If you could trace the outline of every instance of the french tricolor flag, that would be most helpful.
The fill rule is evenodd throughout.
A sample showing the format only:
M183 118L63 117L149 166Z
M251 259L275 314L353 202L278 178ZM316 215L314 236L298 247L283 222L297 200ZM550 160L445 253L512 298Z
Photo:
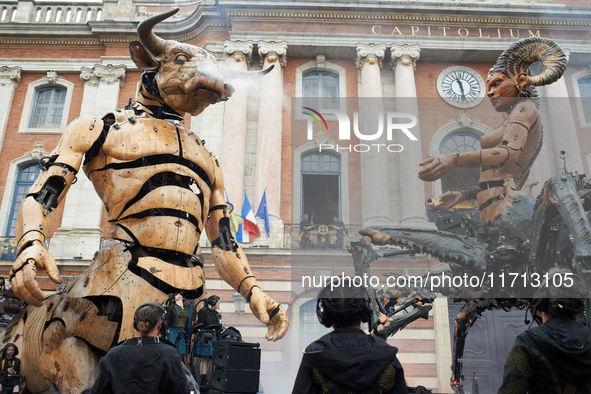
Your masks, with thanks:
M236 241L243 243L253 242L255 238L260 236L260 231L256 222L255 216L248 199L246 193L245 196L241 216L243 219L243 223L239 225L239 228L236 234Z

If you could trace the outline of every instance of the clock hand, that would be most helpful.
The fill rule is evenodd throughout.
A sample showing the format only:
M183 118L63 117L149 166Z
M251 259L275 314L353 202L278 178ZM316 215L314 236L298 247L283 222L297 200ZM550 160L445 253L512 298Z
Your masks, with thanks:
M461 91L462 97L465 97L465 93L463 87L463 85L460 79L458 78L456 78L456 80L458 83Z

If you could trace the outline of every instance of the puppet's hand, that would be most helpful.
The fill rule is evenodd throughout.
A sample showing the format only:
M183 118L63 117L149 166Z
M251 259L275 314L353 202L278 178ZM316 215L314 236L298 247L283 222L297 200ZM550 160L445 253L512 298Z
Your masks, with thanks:
M431 157L420 163L420 166L424 167L418 174L419 178L424 181L434 181L442 177L456 167L454 159L448 155L440 155Z
M39 241L33 241L33 243L21 252L10 271L9 278L14 292L16 296L25 302L37 306L41 306L45 297L38 284L36 277L36 270L41 269L46 270L48 275L53 282L57 284L61 283L60 273L57 267L55 260Z
M282 338L288 330L289 324L286 314L282 306L277 302L271 298L256 285L252 290L250 301L250 307L254 315L263 323L267 325L268 331L265 337L268 340L276 341Z

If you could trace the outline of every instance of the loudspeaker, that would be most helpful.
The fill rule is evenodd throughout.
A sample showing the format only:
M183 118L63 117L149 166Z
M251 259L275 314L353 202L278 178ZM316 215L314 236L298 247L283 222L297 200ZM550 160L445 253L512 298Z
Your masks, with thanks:
M212 361L214 366L220 369L260 370L261 354L261 350L258 343L257 344L241 342L225 341L220 341L216 343L213 353Z
M257 393L259 386L259 370L239 370L221 369L221 370L212 371L209 383L212 389L217 390L223 393Z
M249 343L237 341L217 341L213 353L212 360L214 367L209 383L212 389L211 394L228 394L232 393L251 394L257 394L259 387L259 373L261 357L260 343Z

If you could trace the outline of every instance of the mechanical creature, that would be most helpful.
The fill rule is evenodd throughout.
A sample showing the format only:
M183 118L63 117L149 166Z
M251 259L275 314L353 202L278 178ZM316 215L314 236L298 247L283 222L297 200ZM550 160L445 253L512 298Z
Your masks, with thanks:
M462 358L466 335L478 316L487 309L528 308L536 290L535 280L523 286L497 288L492 281L497 274L510 273L528 278L542 277L549 272L559 272L562 278L575 275L588 281L591 271L591 186L582 175L565 173L547 180L539 197L535 199L529 194L533 185L525 186L529 171L541 148L542 140L542 126L537 107L532 99L536 95L533 87L552 83L561 77L566 67L566 57L558 45L547 38L531 37L515 43L501 54L487 78L487 94L495 110L508 114L503 124L480 139L482 150L458 154L434 156L420 164L424 167L418 174L423 181L437 180L456 167L480 167L481 171L479 184L471 189L445 193L441 198L443 208L450 208L467 199L477 199L481 222L466 217L463 224L468 234L462 235L440 230L395 226L364 228L359 233L374 245L394 245L410 248L413 253L427 253L449 264L449 275L475 274L483 279L478 288L437 288L440 293L463 300L465 304L455 321L454 350L451 383L456 392L463 393ZM388 289L389 297L403 297L404 309L411 308L410 312L400 316L395 316L402 308L386 311L381 302L375 302L375 313L379 316L374 327L380 334L391 335L418 317L425 317L421 310L427 307L436 295L424 289L432 289L433 272L424 276L424 286ZM539 60L545 69L538 76L530 76L530 65ZM359 255L371 256L371 251L362 251ZM581 288L581 297L587 293ZM367 265L372 259L366 258Z
M79 393L91 387L98 372L98 361L115 343L133 336L133 312L139 305L149 301L163 303L171 292L182 291L188 299L202 297L205 280L199 245L200 234L205 230L212 245L212 259L220 276L246 299L256 317L268 326L267 340L277 340L283 337L289 326L283 307L262 290L249 266L246 256L231 234L228 209L224 196L224 184L219 162L204 148L202 139L182 125L183 114L199 115L207 106L229 98L234 88L224 82L222 72L212 55L198 47L158 37L151 31L155 25L176 13L176 9L145 19L137 28L140 41L130 42L131 56L136 65L145 71L141 78L138 112L109 113L100 120L82 116L68 126L58 146L51 155L40 162L44 169L21 204L16 229L18 256L10 273L11 284L17 296L29 304L13 321L6 331L4 341L15 342L22 351L23 374L27 376L27 389L32 392L58 392ZM60 283L59 271L54 259L43 246L51 224L51 213L63 200L81 165L105 205L108 217L107 242L87 270L68 286L64 292L45 299L36 281L36 269L46 270L52 281Z

